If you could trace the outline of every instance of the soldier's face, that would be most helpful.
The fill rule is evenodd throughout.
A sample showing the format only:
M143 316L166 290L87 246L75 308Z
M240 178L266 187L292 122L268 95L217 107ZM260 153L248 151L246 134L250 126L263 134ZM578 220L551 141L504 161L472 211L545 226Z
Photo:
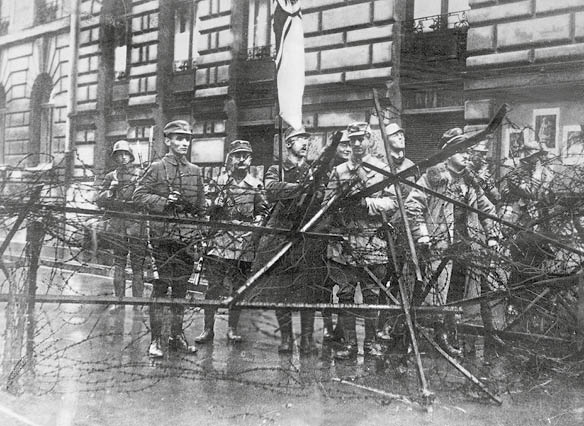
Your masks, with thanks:
M337 146L336 154L337 158L344 160L348 160L350 158L351 152L351 148L349 143L347 142L340 142Z
M389 145L391 150L391 155L393 160L397 165L402 164L405 158L405 139L404 134L401 130L392 134L387 137Z
M304 136L297 136L288 141L287 145L289 153L297 157L301 158L306 157L308 148L308 139Z
M176 156L184 156L187 154L190 144L191 139L189 135L181 134L171 134L166 136L165 143L168 148L170 152Z
M114 156L114 158L115 162L119 165L126 165L130 163L132 159L131 155L129 152L125 151L117 151Z
M233 170L247 171L250 168L252 159L250 152L235 152L229 156L229 163Z
M353 156L360 157L366 155L369 149L370 145L370 138L366 135L362 135L358 136L354 136L350 137L350 145L352 152Z
M457 171L461 171L468 166L470 156L468 152L460 152L462 153L457 153L451 156L448 161L449 164L452 168L453 169Z
M390 135L388 135L388 141L392 149L397 150L404 150L405 148L405 139L404 134L401 130Z

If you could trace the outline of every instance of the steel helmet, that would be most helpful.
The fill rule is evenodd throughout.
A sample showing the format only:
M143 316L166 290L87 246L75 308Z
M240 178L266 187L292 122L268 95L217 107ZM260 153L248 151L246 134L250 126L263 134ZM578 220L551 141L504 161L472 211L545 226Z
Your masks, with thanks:
M112 157L116 152L121 151L129 152L131 157L131 159L132 163L135 159L135 157L133 151L128 141L124 140L118 140L113 146L112 153Z

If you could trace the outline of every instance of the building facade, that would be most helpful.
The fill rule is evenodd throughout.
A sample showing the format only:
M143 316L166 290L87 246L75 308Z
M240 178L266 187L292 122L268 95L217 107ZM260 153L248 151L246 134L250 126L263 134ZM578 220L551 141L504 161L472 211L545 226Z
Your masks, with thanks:
M164 153L161 130L171 118L194 122L195 136L190 159L209 168L221 166L228 142L239 137L252 141L257 164L269 165L277 151L275 140L278 129L273 55L275 45L270 23L272 0L22 0L0 4L0 162L4 167L58 165L71 152L75 162L74 177L89 180L111 167L109 153L114 141L124 138L133 144L139 161L146 162ZM410 158L421 159L435 150L439 136L450 126L483 126L499 103L507 102L512 105L511 121L542 136L548 145L560 153L579 130L582 105L577 101L584 81L580 63L584 52L584 3L573 0L302 0L306 56L306 82L303 123L315 135L312 156L325 144L332 132L352 121L379 122L373 110L372 88L381 93L384 119L400 122L405 128ZM518 138L516 127L506 126L497 137L496 154L504 158ZM78 23L78 44L71 44L73 30Z
M497 157L511 165L523 143L535 142L552 154L556 154L564 164L580 162L582 150L582 126L584 122L584 106L582 102L584 75L582 64L584 57L584 2L576 0L495 1L471 0L469 16L470 25L467 48L466 73L464 81L465 109L465 120L467 124L483 124L498 105L505 102L513 108L498 136L500 144L495 144Z

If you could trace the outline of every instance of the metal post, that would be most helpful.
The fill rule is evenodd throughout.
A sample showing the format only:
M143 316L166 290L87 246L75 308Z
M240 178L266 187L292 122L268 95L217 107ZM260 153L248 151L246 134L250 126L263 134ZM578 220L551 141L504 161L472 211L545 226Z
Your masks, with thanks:
M67 187L73 175L74 168L75 132L75 128L74 121L76 113L78 61L79 29L80 24L79 17L79 0L71 0L70 31L69 83L67 109L65 141L65 187Z
M26 315L27 321L26 325L27 333L26 347L27 371L32 372L34 368L34 345L35 323L34 315L35 307L35 300L37 288L37 274L39 266L40 256L45 233L43 223L38 221L32 221L27 228L27 255L29 258L27 286L27 313Z

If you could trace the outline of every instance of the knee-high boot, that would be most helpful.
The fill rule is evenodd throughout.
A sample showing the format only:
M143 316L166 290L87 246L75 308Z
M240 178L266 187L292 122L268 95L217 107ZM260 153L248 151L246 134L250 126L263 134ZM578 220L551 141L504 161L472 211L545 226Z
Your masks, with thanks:
M306 354L316 353L317 349L314 343L313 337L314 327L314 319L315 315L314 311L300 311L301 328L301 332L300 349L301 353Z
M195 343L205 343L213 341L214 334L215 310L216 309L204 309L204 328L202 332L199 336L195 338Z
M276 316L280 330L281 338L281 343L278 347L278 352L283 353L287 353L292 352L293 348L292 321L292 312L285 310L276 310Z
M348 312L340 312L337 320L342 324L345 338L345 342L341 348L334 353L334 357L338 359L347 359L356 357L358 349L357 346L356 327L355 314Z
M325 310L322 312L323 324L323 339L326 340L332 340L334 336L334 329L332 317L332 313L329 311Z
M228 316L228 324L227 339L229 342L236 343L241 342L243 339L241 335L237 334L237 328L241 311L238 309L230 309Z
M113 280L114 288L114 293L116 297L120 298L124 297L125 293L125 267L120 265L114 265L114 276Z
M459 357L463 355L462 351L456 342L456 324L454 315L446 314L444 321L435 323L435 337L436 341L441 348L452 357Z

